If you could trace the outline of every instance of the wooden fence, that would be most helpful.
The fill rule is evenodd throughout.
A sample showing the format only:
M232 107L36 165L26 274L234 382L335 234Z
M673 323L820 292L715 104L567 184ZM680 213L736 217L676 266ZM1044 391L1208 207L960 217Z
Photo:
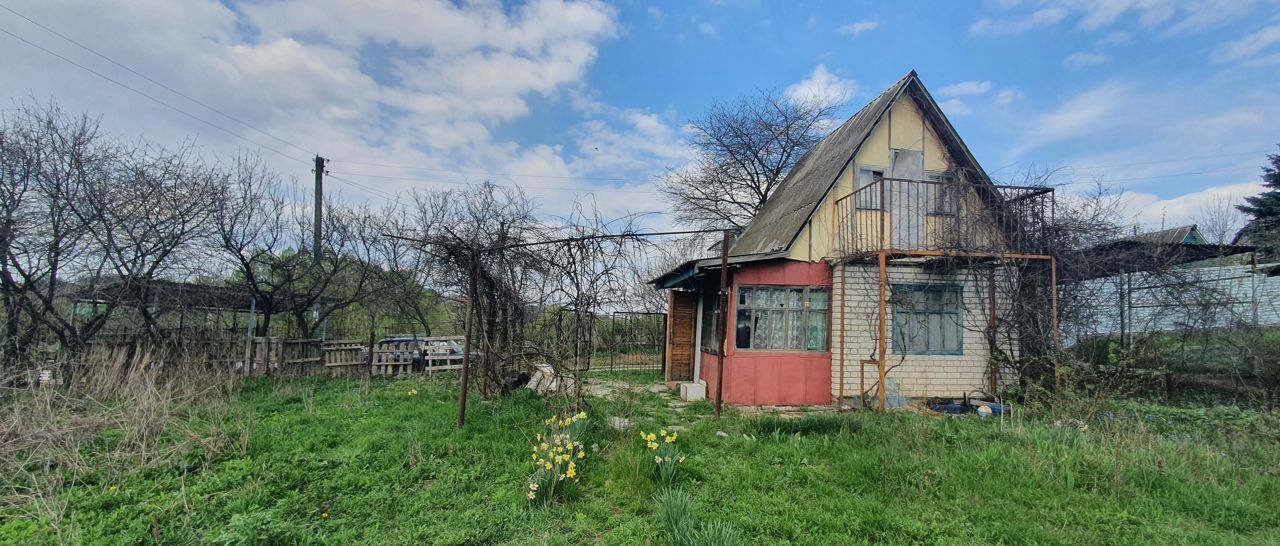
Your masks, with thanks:
M367 371L372 375L392 375L462 369L462 336L435 336L437 337L397 338L376 341L370 349L368 341L354 340L287 339L277 337L231 338L184 340L167 344L156 354L166 354L167 358L199 362L216 367L227 367L239 374L254 376L274 374L301 375L362 375ZM90 348L103 354L146 350L139 340L112 340L94 343Z
M399 339L377 344L373 351L371 363L373 375L394 375L413 372L429 372L461 369L463 357L460 346L463 339L461 336L440 336L412 339Z

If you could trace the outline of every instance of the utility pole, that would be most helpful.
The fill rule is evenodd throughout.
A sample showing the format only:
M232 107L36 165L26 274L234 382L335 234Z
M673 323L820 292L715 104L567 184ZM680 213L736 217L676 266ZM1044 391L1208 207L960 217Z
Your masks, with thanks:
M729 248L731 241L731 234L729 230L724 230L722 235L720 280L719 305L716 328L717 351L718 356L717 377L714 401L714 416L717 421L721 416L722 399L727 347L726 341L729 298L729 285L728 266Z
M314 159L314 216L313 239L313 260L318 264L320 259L322 230L323 188L323 177L325 173L325 165L327 160L317 154Z

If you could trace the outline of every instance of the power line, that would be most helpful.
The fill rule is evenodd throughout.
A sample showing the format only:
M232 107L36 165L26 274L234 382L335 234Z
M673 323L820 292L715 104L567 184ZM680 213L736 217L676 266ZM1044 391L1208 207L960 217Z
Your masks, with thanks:
M350 180L335 175L331 172L326 172L327 177L363 190L375 196L388 201L397 202L403 202L400 196L388 193L384 191Z
M614 234L607 233L545 240L540 240L487 247L479 250L482 252L497 251L552 244L578 242L590 240L633 238L637 239L650 237L710 233L722 233L733 229L702 229L698 230L686 230L655 232L640 232L630 231ZM438 243L441 239L440 237L422 236L413 237L383 232L382 237L427 244Z
M58 37L147 81L238 124L290 147L308 154L313 152L291 142L260 129L242 120L188 95L172 87L154 79L99 52L65 35L22 14L3 4L0 4L1 8Z
M629 193L652 194L662 194L656 190L633 190L613 188L586 188L531 186L516 184L508 187L521 189L559 191L598 192L609 193ZM358 177L412 181L456 185L471 185L471 182L461 181L442 180L403 176L378 175L366 173L348 173L344 172L339 174Z
M1068 166L1070 168L1076 170L1092 170L1117 167L1146 165L1178 162L1227 157L1231 157L1247 155L1255 155L1273 153L1264 149L1263 151L1252 151L1220 154L1204 156L1179 158L1115 164L1107 165L1098 165L1078 167Z
M1242 167L1221 169L1193 172L1175 173L1152 176L1120 178L1104 178L1103 182L1120 182L1158 179L1174 177L1189 176L1248 170L1258 169L1258 167Z
M260 143L170 104L145 92L130 86L53 51L32 42L0 26L0 32L8 35L32 47L42 51L112 83L120 87L142 96L173 111L217 129L235 138L243 140L261 148L271 151L283 157L308 164L309 162L289 155L273 147Z
M650 182L644 179L617 177L599 177L564 175L535 174L472 170L445 169L441 168L394 164L340 160L334 160L334 162L355 165L370 166L434 172L441 172L487 176L523 177L577 180L589 180L623 182Z

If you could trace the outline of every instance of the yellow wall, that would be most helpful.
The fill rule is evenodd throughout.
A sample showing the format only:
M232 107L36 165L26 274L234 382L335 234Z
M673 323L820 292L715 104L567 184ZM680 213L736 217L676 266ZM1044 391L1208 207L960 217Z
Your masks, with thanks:
M938 131L926 122L914 100L906 95L897 101L880 121L856 156L852 165L848 165L841 173L835 188L819 205L809 223L805 225L789 252L788 258L815 262L827 257L834 256L837 236L835 205L836 201L853 193L854 175L859 168L873 168L888 171L891 149L899 149L923 151L925 171L945 171L949 168L950 160L937 136ZM815 180L809 182L822 184L827 182Z

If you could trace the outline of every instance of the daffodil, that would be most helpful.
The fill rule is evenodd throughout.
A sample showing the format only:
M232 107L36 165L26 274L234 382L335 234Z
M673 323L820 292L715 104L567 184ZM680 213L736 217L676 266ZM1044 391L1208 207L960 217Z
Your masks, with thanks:
M532 492L527 493L527 497L529 500L533 500L536 498L536 494Z
M654 457L655 464L661 464L662 460L662 458L657 456Z
M553 467L552 466L550 462L546 462L544 464L544 468L547 470L549 470Z
M529 485L529 489L533 491L537 491L539 487L537 483L530 483Z

